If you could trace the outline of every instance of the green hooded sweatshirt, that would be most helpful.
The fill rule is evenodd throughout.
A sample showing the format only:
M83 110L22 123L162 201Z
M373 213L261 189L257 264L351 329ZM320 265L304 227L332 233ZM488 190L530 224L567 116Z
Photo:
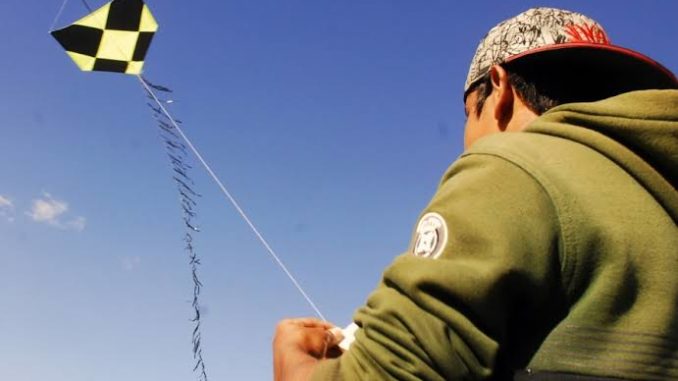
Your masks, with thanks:
M564 104L544 114L522 132L497 134L479 140L452 165L442 179L439 189L417 223L410 249L387 268L379 285L353 319L360 327L351 348L337 359L319 362L313 380L450 380L511 379L519 369L534 375L546 372L640 380L678 380L678 115L678 90L652 90L631 92L597 102Z

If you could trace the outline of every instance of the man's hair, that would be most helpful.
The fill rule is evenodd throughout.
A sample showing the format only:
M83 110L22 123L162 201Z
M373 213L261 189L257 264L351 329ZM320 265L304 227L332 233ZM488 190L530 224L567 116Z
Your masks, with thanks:
M507 70L509 83L515 90L517 94L530 110L540 115L563 102L556 97L545 95L544 91L539 89L535 83L527 79L519 73L511 72ZM471 88L469 92L478 91L477 95L475 108L476 116L479 116L487 99L492 92L492 86L490 72L488 72L479 80L475 86Z
M571 63L539 62L526 58L501 65L507 71L509 83L529 109L539 115L560 104L576 102L590 102L603 99L629 91L642 89L647 87L626 79L622 80L617 76L593 66L576 66ZM489 71L470 88L467 94L477 90L476 112L478 116L492 91L492 85Z

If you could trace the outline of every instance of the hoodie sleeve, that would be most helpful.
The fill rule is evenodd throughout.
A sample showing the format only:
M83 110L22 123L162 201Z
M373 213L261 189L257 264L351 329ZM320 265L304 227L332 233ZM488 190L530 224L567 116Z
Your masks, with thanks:
M538 331L544 315L550 316L549 305L558 304L559 277L558 242L558 222L554 208L547 194L529 172L504 158L487 154L467 154L455 163L445 175L437 192L417 223L409 251L397 258L385 271L380 284L353 318L360 328L350 349L339 358L320 362L312 380L419 380L434 381L489 378L508 361L514 363L531 351L528 343L539 341L516 333Z

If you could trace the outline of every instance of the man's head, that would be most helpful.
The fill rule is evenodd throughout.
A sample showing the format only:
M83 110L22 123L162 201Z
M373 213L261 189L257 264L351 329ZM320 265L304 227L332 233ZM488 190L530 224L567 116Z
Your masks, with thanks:
M492 28L480 43L471 64L464 90L464 97L467 120L465 145L467 149L476 139L491 133L507 131L520 131L539 115L551 108L561 103L595 101L633 90L648 89L678 88L678 80L670 71L648 57L631 50L612 45L602 26L586 16L568 11L550 8L534 8L505 21Z

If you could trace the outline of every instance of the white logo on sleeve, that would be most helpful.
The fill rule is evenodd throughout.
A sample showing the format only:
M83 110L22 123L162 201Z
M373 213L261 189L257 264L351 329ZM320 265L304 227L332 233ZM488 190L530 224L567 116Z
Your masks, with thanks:
M420 220L415 231L416 239L413 248L413 254L419 257L437 259L442 252L447 242L448 230L444 219L437 213L432 212L425 214Z

